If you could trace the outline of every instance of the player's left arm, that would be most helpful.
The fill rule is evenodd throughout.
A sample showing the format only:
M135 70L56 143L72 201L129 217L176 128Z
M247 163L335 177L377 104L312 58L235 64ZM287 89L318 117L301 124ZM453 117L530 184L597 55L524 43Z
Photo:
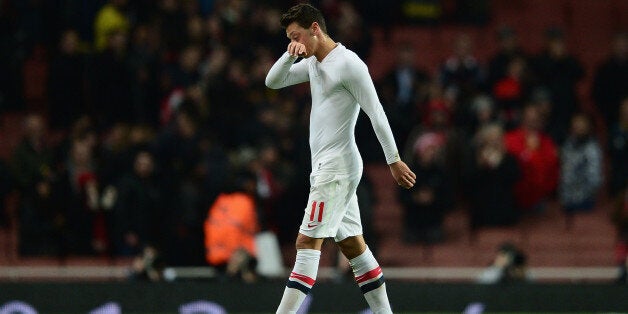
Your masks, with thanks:
M277 89L305 82L309 80L308 69L307 63L305 60L295 63L297 56L292 55L288 52L284 52L280 58L275 62L267 74L265 81L266 86L273 89Z
M345 88L351 93L358 103L368 116L379 142L384 152L387 163L390 167L391 173L393 177L399 185L406 188L410 188L415 184L416 176L400 158L390 125L377 95L376 90L366 65L356 57L356 59L349 59L345 65L343 70Z

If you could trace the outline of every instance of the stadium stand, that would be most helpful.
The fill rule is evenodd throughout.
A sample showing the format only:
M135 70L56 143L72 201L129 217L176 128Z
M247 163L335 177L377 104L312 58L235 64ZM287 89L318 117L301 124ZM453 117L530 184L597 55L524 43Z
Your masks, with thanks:
M555 202L539 217L522 221L516 227L485 228L472 236L468 228L468 219L463 207L452 210L444 221L448 240L434 245L408 244L403 242L400 228L402 213L397 197L396 186L388 174L388 168L380 163L366 166L365 175L372 181L375 201L373 222L378 240L378 253L381 265L395 269L389 272L392 276L409 277L413 274L420 279L438 280L439 271L447 272L458 279L471 280L477 270L489 264L498 245L506 240L518 243L528 255L528 263L539 278L576 280L584 278L588 280L607 280L613 277L615 263L614 258L615 230L609 218L608 200L603 196L596 211L577 215L571 227L567 229L564 215ZM450 54L452 38L461 33L469 34L475 44L475 54L484 65L496 48L495 33L500 26L507 25L518 31L523 48L530 53L537 53L543 45L543 33L548 27L559 26L568 34L568 44L585 67L586 76L578 85L579 99L586 110L596 114L588 95L596 65L608 54L609 44L615 31L628 29L628 1L616 0L601 1L593 0L514 0L510 1L492 1L491 21L485 26L450 25L426 26L398 25L391 28L373 27L373 42L368 63L374 79L381 78L392 67L394 60L390 56L390 47L411 43L417 50L417 63L432 74L436 73L439 65ZM38 266L40 278L54 279L60 276L59 267L76 267L70 276L119 279L124 277L124 269L130 262L130 258L69 257L62 259L51 257L18 257L17 214L17 197L13 194L6 199L11 228L0 228L0 280L11 280L11 274L30 271L11 267ZM27 110L11 110L0 113L0 158L7 160L21 138L21 122ZM330 267L336 264L333 245L325 243L321 264ZM102 267L100 272L85 267ZM288 244L284 250L289 251L293 248ZM458 268L458 272L452 271L449 267ZM326 277L323 269L321 276Z

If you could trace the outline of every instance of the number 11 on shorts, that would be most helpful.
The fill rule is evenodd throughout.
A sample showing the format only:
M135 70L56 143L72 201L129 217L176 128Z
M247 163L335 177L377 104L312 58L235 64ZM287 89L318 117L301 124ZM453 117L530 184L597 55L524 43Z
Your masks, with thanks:
M317 226L322 220L325 203L321 201L319 204L317 201L313 201L310 216L310 221L308 224L308 228L311 228ZM317 209L317 204L318 204L318 208ZM317 220L314 219L317 218Z

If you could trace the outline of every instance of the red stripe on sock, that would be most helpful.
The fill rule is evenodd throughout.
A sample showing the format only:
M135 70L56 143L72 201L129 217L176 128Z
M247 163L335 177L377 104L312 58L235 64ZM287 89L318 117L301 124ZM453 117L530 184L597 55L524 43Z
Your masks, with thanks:
M381 267L378 266L378 267L362 275L356 277L356 281L358 284L365 281L378 277L382 272Z
M290 278L295 278L300 280L312 286L315 284L315 279L314 279L310 277L293 272L292 272L290 276Z

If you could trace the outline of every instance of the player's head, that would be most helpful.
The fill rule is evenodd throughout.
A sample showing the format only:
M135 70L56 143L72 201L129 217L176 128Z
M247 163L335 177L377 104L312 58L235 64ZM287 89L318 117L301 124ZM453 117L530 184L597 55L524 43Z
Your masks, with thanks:
M281 16L281 25L286 29L286 33L289 39L306 45L307 53L306 57L313 55L317 48L319 41L323 39L324 36L327 36L327 32L325 20L322 14L318 9L307 3L301 3L292 7L285 13Z
M287 12L282 15L281 20L281 24L284 28L288 28L292 23L296 23L303 28L307 29L311 27L313 23L317 23L323 33L327 33L326 24L323 16L321 12L316 8L309 4L305 3L300 3L290 8Z

